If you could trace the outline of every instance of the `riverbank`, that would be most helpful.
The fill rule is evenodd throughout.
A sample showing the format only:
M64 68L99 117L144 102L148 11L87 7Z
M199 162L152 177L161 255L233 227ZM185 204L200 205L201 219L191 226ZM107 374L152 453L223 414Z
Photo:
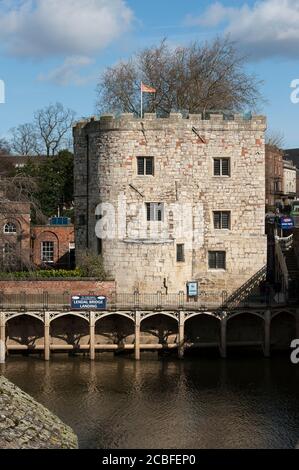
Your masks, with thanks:
M74 449L78 447L78 441L76 436L70 427L66 425L57 417L27 394L4 377L0 375L0 449Z

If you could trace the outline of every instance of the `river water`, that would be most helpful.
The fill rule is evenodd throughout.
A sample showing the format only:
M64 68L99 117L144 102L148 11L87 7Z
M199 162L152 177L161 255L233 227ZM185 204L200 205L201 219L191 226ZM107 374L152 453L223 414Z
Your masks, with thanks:
M128 357L98 357L94 363L85 358L55 355L48 364L36 357L10 356L0 372L55 413L77 433L81 448L279 448L294 448L299 439L299 365L292 365L287 357L279 357L268 360L258 357L230 358L226 360L198 357L186 358L182 361L170 358L158 359L150 354L137 363Z

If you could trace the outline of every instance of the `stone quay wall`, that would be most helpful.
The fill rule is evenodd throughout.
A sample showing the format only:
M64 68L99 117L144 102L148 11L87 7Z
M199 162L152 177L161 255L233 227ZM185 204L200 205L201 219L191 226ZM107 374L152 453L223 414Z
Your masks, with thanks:
M201 115L190 115L186 120L179 114L171 114L169 118L162 119L147 113L142 120L131 115L107 116L77 123L74 128L76 247L77 256L87 248L102 254L105 269L116 281L118 291L163 292L173 293L186 290L186 282L198 281L201 291L227 291L230 295L266 264L266 243L264 223L265 189L265 137L266 121L263 116L253 116L249 121L236 114L232 120L225 120L222 115L211 115L210 120L202 120ZM101 231L105 224L105 210L100 221L96 209L99 203L110 203L115 209L114 225L116 237L99 242L95 232L96 225ZM150 202L164 203L163 220L159 222L147 221L145 205ZM231 211L230 230L215 229L213 217L213 211ZM137 157L154 157L154 175L137 175ZM209 269L209 251L226 251L226 269ZM214 158L229 158L230 176L214 176ZM191 221L191 231L185 228L178 235L177 230L180 218ZM176 256L177 244L184 244L184 262L178 262ZM149 235L154 227L158 235L154 239Z
M78 448L78 442L77 437L69 426L65 425L61 420L27 394L10 382L4 377L0 375L0 449L74 449Z

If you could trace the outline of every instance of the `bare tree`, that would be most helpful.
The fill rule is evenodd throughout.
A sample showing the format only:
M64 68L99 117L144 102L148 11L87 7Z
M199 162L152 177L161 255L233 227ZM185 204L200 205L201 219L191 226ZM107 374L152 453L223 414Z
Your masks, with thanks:
M42 109L38 110L35 114L35 123L42 145L45 147L47 156L54 155L59 151L66 142L68 142L68 138L75 115L74 111L70 109L65 109L61 103L57 103L54 105L52 104Z
M166 115L172 111L186 111L190 113L197 113L216 110L240 111L246 108L255 109L258 102L262 99L259 90L260 83L255 76L245 71L246 58L240 55L234 43L227 37L201 45L195 42L187 47L170 48L164 39L158 46L144 49L125 62L121 62L112 67L107 68L101 76L98 86L98 107L100 112L131 112L136 114L140 113L140 85L141 81L155 88L156 94L145 94L144 108L145 112L156 112L162 115Z
M278 149L282 149L284 145L285 141L285 137L283 132L282 131L270 130L266 133L266 145L268 145L270 147L274 147Z
M10 130L11 136L12 134L11 141L11 147L12 151L19 155L37 155L41 152L39 150L38 135L35 126L31 123L26 123L19 126Z
M6 155L10 154L10 146L7 140L3 138L0 138L0 155Z

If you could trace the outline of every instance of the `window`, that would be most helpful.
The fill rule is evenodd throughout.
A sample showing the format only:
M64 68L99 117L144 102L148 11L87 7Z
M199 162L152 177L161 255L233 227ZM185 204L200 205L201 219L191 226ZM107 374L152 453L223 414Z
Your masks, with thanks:
M214 176L230 176L230 160L227 158L215 158L214 161Z
M230 229L230 212L228 211L214 211L213 216L214 214L214 228L217 229Z
M4 233L15 233L17 232L16 225L10 222L6 224L5 223L4 229Z
M154 158L152 157L137 157L137 171L138 175L154 175Z
M185 261L184 248L184 244L177 244L176 247L176 258L177 262L183 262Z
M164 204L162 203L146 203L147 215L147 221L163 221L164 217Z
M226 252L224 251L209 251L209 268L212 269L226 269Z
M41 260L44 262L54 262L54 242L52 241L46 241L41 243Z

